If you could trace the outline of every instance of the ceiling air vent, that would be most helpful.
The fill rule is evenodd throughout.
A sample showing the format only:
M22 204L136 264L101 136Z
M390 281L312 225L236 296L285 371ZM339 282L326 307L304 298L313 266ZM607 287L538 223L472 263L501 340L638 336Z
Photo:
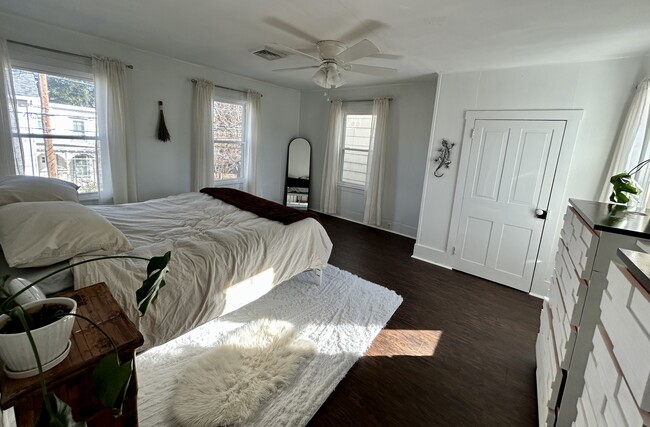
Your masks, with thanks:
M255 55L265 59L269 61L271 61L286 57L287 56L285 53L270 49L271 48L265 47L264 48L256 51L251 52Z

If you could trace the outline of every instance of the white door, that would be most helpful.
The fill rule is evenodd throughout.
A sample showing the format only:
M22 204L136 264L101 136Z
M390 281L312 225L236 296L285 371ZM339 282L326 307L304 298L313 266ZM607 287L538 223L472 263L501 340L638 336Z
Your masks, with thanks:
M455 268L526 292L530 290L550 196L565 128L566 121L490 120L475 120L472 136L456 243L453 250ZM545 212L540 215L535 212L539 209Z

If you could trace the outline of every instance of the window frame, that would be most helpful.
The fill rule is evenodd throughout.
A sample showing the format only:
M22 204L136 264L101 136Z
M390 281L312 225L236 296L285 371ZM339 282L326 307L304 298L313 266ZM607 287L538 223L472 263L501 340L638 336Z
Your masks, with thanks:
M53 65L45 56L43 62L37 61L40 57L36 57L34 61L27 61L21 58L20 53L17 59L12 58L11 68L33 73L44 74L51 76L79 80L83 80L91 83L94 90L96 87L94 76L84 64L78 64L70 63L71 67L67 68L59 64ZM95 202L99 200L99 192L101 183L99 157L99 147L100 139L96 130L94 136L88 134L86 127L83 132L74 131L74 129L70 129L70 134L60 133L50 133L50 134L30 132L27 133L21 132L19 126L19 132L12 132L12 137L18 137L21 141L25 138L39 140L44 140L46 136L54 141L60 140L81 141L94 141L95 169L95 180L98 190L87 192L78 192L80 202ZM94 113L95 127L97 122L97 111L95 106ZM36 157L37 167L40 168L37 155ZM71 120L76 121L73 115L70 115Z
M370 143L368 149L350 148L345 147L345 142L347 134L347 128L346 124L348 115L359 115L370 116L372 119L372 103L355 105L355 108L344 108L343 115L343 122L341 128L341 140L339 156L340 154L340 164L338 174L337 184L338 186L365 192L367 181L367 169L366 172L366 182L362 185L357 184L343 180L344 160L346 151L363 152L368 153L368 161L370 154ZM366 163L367 168L368 163Z
M214 138L214 120L212 129L213 141L213 147L216 148L216 144L240 144L241 150L241 172L239 178L219 179L214 178L214 184L221 186L240 186L244 184L247 178L248 156L248 151L249 139L247 122L248 118L249 110L248 104L246 100L236 99L223 96L214 96L212 106L213 110L212 114L214 118L214 110L216 102L240 105L243 105L242 131L242 141L238 142L221 140ZM214 150L213 159L214 164L216 154L216 150Z

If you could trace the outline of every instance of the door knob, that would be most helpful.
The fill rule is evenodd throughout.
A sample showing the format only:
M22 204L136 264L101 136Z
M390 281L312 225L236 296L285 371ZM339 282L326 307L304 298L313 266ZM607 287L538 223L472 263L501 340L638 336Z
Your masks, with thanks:
M547 217L547 211L542 209L536 209L535 212L535 216L540 219L546 219Z

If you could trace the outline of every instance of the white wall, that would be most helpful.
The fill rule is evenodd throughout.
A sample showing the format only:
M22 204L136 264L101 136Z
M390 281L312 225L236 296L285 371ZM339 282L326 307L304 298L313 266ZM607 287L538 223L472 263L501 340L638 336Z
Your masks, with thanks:
M433 76L432 81L356 88L344 88L328 91L329 99L362 100L383 96L392 97L388 127L388 139L386 149L386 167L382 208L382 226L400 233L415 237L417 226L424 174L425 173L428 142L430 133L436 84ZM303 91L301 96L300 135L311 141L313 149L312 184L312 195L310 202L312 208L319 210L324 157L328 129L330 104L321 91ZM357 190L343 189L340 194L341 215L359 222L363 216L363 193Z
M0 37L13 40L85 55L95 54L113 57L133 65L131 97L133 105L135 133L138 198L143 200L190 191L190 142L192 78L203 78L211 80L217 84L238 89L252 89L263 93L259 151L258 177L261 187L261 196L277 201L282 201L286 158L286 147L290 139L297 136L299 123L300 91L284 88L203 66L193 64L112 42L107 40L6 14L0 13ZM158 100L164 101L166 123L172 137L171 142L163 143L156 139Z
M437 148L443 138L458 143L452 153L452 167L444 178L433 178L433 169L427 171L418 236L414 255L423 259L444 265L450 265L450 248L447 244L458 166L464 122L465 110L530 109L584 109L584 116L580 126L568 181L567 198L593 199L598 197L604 182L609 159L624 114L634 87L650 70L648 57L595 62L529 67L479 72L445 74L439 77L438 98L430 144ZM536 286L531 292L541 296L547 291L542 286Z

